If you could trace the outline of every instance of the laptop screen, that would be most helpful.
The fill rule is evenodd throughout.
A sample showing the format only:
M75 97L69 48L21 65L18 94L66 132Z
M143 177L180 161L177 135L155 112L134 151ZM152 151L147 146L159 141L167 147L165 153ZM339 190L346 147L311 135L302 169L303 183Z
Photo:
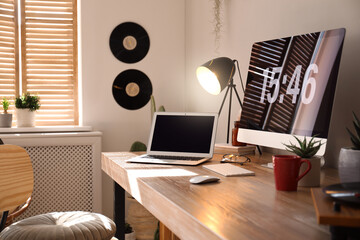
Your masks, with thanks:
M149 149L152 154L161 152L162 153L174 153L175 156L178 153L189 153L184 155L195 156L192 154L210 154L212 155L217 122L217 114L207 114L185 113L156 113L154 116L154 120L149 141Z

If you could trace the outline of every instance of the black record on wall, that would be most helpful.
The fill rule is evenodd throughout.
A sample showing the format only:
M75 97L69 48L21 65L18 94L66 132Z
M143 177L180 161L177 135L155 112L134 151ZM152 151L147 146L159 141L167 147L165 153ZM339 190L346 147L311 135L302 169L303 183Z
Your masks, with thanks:
M140 71L135 69L131 69L122 72L116 77L113 83L112 90L113 96L116 102L121 106L127 109L132 110L140 109L148 103L152 94L152 85L150 80L147 75Z
M110 36L109 44L112 52L115 57L119 60L126 63L135 63L143 59L147 55L149 48L150 44L150 40L148 35L146 31L143 27L136 23L132 22L124 22L115 27Z

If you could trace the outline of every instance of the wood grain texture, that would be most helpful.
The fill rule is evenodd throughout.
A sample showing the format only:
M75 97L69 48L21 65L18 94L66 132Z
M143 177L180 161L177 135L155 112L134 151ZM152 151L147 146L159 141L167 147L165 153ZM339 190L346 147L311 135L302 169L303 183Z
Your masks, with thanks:
M159 240L180 240L177 236L168 229L164 224L160 222L159 225Z
M25 203L32 193L34 181L33 176L33 171L31 162L30 158L25 149L18 146L12 145L0 145L0 212L14 209L20 205Z
M321 188L312 188L311 190L315 208L318 222L319 224L323 224L335 226L356 227L360 227L360 208L355 208L344 205L345 204L341 205L341 211L337 212L333 211L333 200L328 196L324 194Z
M273 170L262 167L258 164L271 161L271 155L257 156L251 156L252 162L243 166L245 168L255 172L256 176L236 177L225 177L209 171L201 167L141 164L128 163L124 161L136 155L132 153L122 152L124 153L102 153L102 169L136 199L148 210L177 236L181 239L258 239L329 239L330 235L326 226L317 225L316 216L309 188L299 187L297 192L284 192L275 190ZM220 182L201 185L193 185L189 183L189 179L196 174L208 174L215 175L220 178ZM322 172L322 186L338 182L337 171L333 169L327 169ZM213 159L205 164L215 164L219 162L221 155L215 155Z

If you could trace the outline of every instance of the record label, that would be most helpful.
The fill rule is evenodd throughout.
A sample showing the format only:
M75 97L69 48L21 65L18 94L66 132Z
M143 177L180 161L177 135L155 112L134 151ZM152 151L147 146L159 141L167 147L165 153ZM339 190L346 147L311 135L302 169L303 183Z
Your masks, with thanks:
M138 95L140 91L140 89L139 85L133 82L129 82L131 83L127 84L125 90L128 96L129 95L130 97L134 97Z
M113 83L112 90L113 96L116 102L121 106L127 109L132 110L140 109L148 103L152 94L152 85L150 80L147 75L140 71L135 69L131 69L122 72L116 77Z
M114 56L119 60L126 63L134 63L139 61L143 59L147 54L149 50L150 42L149 36L144 28L138 24L131 22L124 22L115 27L110 36L110 40L109 42L110 48Z
M131 51L129 50L134 50L136 47L137 43L136 38L135 38L132 36L126 36L123 41L123 45L125 49Z

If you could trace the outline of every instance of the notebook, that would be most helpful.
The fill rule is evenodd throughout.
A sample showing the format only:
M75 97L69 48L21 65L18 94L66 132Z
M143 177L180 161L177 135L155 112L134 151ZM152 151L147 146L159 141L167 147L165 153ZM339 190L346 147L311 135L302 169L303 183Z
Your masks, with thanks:
M221 164L204 165L203 167L207 169L220 174L224 176L252 176L256 174L254 172L229 163L219 163Z
M218 113L186 113L156 112L154 115L148 143L147 152L146 154L127 160L127 162L164 164L189 165L197 165L210 159L213 155L217 124L218 117Z

